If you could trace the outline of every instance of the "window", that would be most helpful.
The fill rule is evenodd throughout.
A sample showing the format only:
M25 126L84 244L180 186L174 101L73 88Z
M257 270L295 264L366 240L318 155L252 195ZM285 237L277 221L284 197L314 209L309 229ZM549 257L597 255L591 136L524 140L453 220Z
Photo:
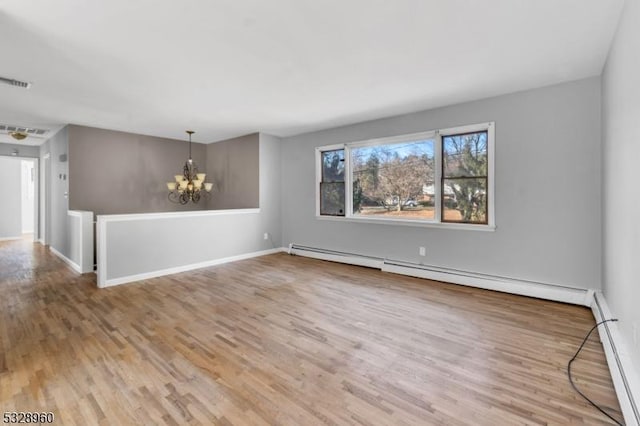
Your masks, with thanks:
M483 228L493 228L493 123L489 123L394 137L317 148L317 213L319 217L339 216L351 220L397 222L443 226Z
M337 150L323 151L321 154L321 168L320 195L320 214L331 216L345 216L345 166L344 149Z
M442 222L449 222L487 224L488 153L488 131L485 131L442 136L442 151L443 155L442 166L441 190L443 211Z
M352 192L352 212L354 216L388 218L435 219L435 205L433 197L424 196L426 188L435 186L435 140L431 138L422 140L411 140L395 143L351 148Z

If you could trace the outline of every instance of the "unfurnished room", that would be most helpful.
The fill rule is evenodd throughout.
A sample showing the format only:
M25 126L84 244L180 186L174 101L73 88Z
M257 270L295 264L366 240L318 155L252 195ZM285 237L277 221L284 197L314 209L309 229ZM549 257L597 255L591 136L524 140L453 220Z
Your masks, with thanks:
M640 160L640 0L291 0L79 1L3 0L0 4L0 411L2 424L119 425L640 425L640 194L637 183Z

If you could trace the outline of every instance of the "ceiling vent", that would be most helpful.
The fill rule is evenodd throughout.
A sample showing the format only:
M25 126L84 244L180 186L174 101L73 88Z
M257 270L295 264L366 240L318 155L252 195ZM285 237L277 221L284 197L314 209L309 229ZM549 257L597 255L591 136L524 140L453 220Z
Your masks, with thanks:
M31 83L4 77L0 77L0 83L23 88L28 89L31 87Z
M0 133L9 133L13 132L24 133L31 136L41 137L45 137L49 130L45 129L32 128L21 126L12 125L0 124Z

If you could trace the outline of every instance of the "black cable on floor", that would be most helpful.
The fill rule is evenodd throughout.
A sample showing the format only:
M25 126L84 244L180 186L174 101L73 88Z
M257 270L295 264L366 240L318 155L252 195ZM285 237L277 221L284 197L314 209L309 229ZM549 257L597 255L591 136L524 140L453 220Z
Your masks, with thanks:
M571 384L574 390L588 402L606 416L620 426L624 426L624 424L617 420L606 412L598 405L590 399L583 393L578 389L573 380L571 372L571 368L572 364L576 359L586 343L593 331L598 328L598 326L606 322L614 322L619 320L617 319L606 319L599 322L594 326L591 329L587 334L582 343L572 358L568 363L567 368L568 377Z

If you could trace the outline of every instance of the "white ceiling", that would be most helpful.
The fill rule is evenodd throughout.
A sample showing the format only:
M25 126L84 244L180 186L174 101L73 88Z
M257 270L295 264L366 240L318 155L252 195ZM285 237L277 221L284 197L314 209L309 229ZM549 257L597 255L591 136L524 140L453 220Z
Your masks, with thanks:
M208 142L258 131L284 136L462 102L600 74L617 24L623 0L186 0L112 0L95 2L83 0L1 0L0 5L0 76L34 82L30 90L0 85L0 122L21 125L34 123L40 126L72 123L182 139L186 128L196 129L195 141Z

